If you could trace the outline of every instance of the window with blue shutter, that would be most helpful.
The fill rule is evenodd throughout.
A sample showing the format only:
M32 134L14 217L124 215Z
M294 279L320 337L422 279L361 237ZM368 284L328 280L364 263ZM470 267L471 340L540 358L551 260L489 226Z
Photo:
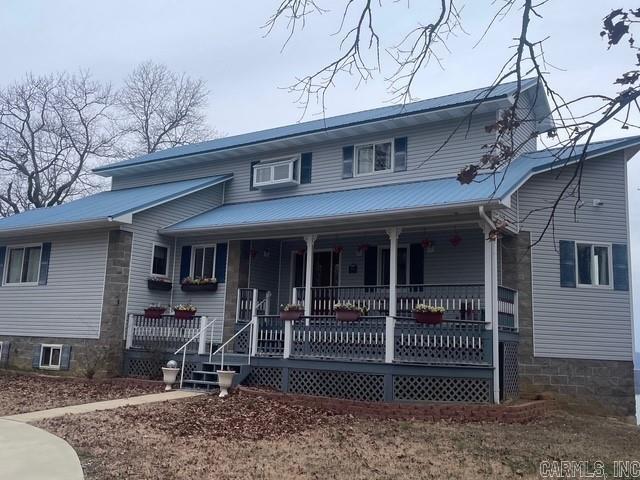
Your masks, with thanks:
M301 161L300 184L306 184L311 183L312 165L312 153L308 152L301 155Z
M4 277L3 279L4 272L4 268L6 253L6 247L4 246L0 246L0 285L1 287L4 282Z
M378 281L377 269L378 259L377 261L378 253L378 247L369 245L364 253L364 285L377 285Z
M51 250L51 243L46 242L42 244L41 258L40 261L39 279L38 284L41 285L46 285L48 280L48 276L50 260Z
M416 244L411 244L409 258L410 263L409 268L409 283L413 285L424 284L424 249L420 243Z
M218 243L216 246L215 276L219 284L220 283L225 283L226 277L227 256L227 252L228 248L227 243Z
M407 167L407 137L399 137L394 139L394 171L406 171Z
M181 282L186 278L190 276L191 272L190 273L191 265L191 251L192 247L190 245L182 246L181 252L180 275L179 282Z
M613 275L613 281L614 289L616 290L629 291L629 272L628 261L627 244L613 244L612 247Z
M560 287L575 288L576 286L576 268L575 245L574 241L559 240L560 260Z

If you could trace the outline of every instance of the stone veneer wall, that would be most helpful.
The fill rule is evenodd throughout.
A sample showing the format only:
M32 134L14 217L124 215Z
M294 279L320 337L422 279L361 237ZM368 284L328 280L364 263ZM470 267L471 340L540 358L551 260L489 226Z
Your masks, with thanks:
M130 232L115 230L109 232L109 238L101 320L100 339L59 338L15 336L10 337L2 336L0 340L10 342L7 366L14 369L31 370L34 345L45 343L71 345L71 350L69 370L60 372L75 375L88 375L91 371L100 376L113 376L121 374L123 363L123 340L125 324L132 237ZM47 370L47 373L53 373L58 371Z
M502 240L502 282L505 286L517 289L519 293L519 325L520 329L519 364L520 391L522 396L531 396L544 392L551 392L559 399L571 405L597 412L621 415L633 415L635 411L634 380L632 361L617 361L538 357L534 357L533 322L531 269L530 232L520 232L518 236L506 237Z

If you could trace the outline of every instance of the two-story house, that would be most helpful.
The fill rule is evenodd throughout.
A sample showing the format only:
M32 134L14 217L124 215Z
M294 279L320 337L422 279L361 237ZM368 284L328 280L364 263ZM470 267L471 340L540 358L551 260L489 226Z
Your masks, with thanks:
M495 402L524 393L552 390L564 397L601 405L619 413L633 414L632 326L626 164L640 147L639 136L591 144L581 175L581 201L576 210L575 197L563 198L554 213L553 227L541 238L551 207L572 174L580 152L536 151L535 132L551 128L550 109L536 79L525 80L526 118L515 134L528 143L509 167L492 176L483 174L467 186L455 179L461 167L476 162L496 134L484 128L513 102L514 84L453 94L400 106L380 108L170 149L96 168L95 173L112 179L111 190L52 208L34 210L0 220L0 366L78 371L97 359L107 373L154 371L185 343L176 358L189 363L183 380L193 387L208 387L216 382L209 353L227 340L227 361L251 364L242 381L296 393L378 401ZM431 323L417 323L413 311L418 304L442 307L445 313ZM336 318L336 302L367 308L355 322ZM299 319L286 320L278 313L283 304L300 305ZM196 307L196 317L171 309L180 303ZM502 220L508 221L500 239L491 234ZM151 305L166 306L165 312L144 311ZM473 111L470 121L455 129Z

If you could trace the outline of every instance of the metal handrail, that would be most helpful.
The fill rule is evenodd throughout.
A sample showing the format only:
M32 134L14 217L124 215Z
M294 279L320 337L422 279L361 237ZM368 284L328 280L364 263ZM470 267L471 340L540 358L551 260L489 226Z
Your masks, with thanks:
M179 354L181 350L183 355L182 359L180 381L180 389L182 389L183 384L184 370L186 358L186 350L187 346L197 338L199 338L201 333L214 324L218 320L215 318L202 327L200 328L197 333L193 336L174 353L174 355ZM211 330L209 350L210 349L209 359L211 360L211 354L213 342L213 328Z
M252 321L248 323L244 326L224 343L214 352L210 353L210 357L209 361L211 362L212 356L217 354L217 353L221 352L221 362L220 369L224 371L224 348L242 332L249 327L252 327L253 323L253 319ZM252 344L253 327L250 331L249 342L250 347ZM249 356L249 363L251 354L249 349L248 358Z

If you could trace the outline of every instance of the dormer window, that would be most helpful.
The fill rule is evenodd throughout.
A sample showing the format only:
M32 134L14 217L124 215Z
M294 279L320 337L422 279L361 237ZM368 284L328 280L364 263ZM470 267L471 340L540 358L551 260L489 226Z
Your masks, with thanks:
M368 175L393 171L393 141L383 141L374 143L355 146L355 176Z
M299 184L299 160L298 156L263 162L254 165L253 170L253 186L259 188L280 187Z

